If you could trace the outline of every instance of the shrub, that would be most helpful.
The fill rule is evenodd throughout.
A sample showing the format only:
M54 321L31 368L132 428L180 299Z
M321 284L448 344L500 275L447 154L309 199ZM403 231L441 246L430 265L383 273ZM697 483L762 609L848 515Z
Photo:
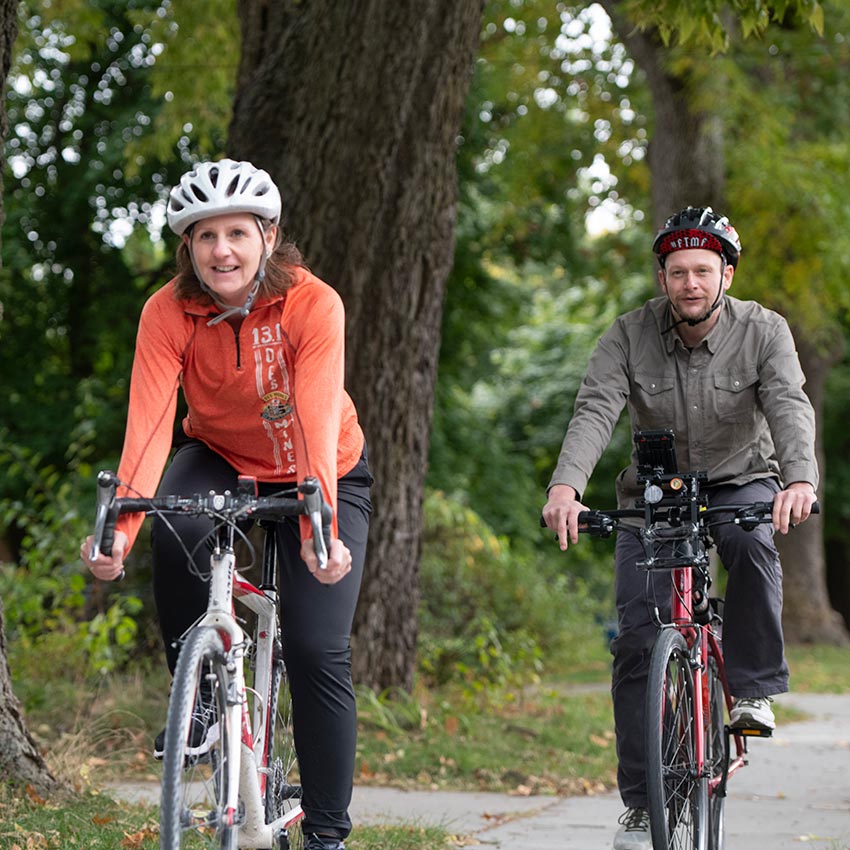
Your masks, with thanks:
M438 490L428 493L425 504L425 527L420 583L421 592L419 654L421 671L427 680L439 684L454 681L464 682L469 696L484 695L491 691L516 689L536 680L544 670L544 663L553 668L583 653L590 642L597 656L601 632L597 622L608 601L593 599L582 582L565 570L556 547L529 552L517 552L507 539L496 537L479 514Z
M83 574L79 556L79 543L88 533L92 517L81 517L74 498L79 493L77 466L72 463L63 475L54 467L42 464L38 456L21 447L7 443L0 451L0 464L7 472L7 493L0 501L0 524L6 528L15 528L20 538L17 563L0 563L0 593L4 602L5 624L15 654L34 658L45 654L54 659L59 646L65 664L82 658L82 673L106 673L123 664L134 647L137 629L134 617L141 609L141 601L134 596L118 595L114 601L92 596L92 585Z

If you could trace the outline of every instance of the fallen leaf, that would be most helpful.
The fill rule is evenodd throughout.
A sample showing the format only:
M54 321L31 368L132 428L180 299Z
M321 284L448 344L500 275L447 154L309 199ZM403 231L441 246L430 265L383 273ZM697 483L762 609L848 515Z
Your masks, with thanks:
M38 805L44 805L47 801L39 795L35 788L32 784L26 784L25 791L30 800Z

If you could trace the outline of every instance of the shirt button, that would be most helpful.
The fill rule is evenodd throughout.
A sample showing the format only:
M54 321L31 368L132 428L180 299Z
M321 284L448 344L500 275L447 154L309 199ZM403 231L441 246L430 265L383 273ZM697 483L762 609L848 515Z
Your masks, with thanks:
M738 387L740 384L740 382L736 380L733 382L735 387Z

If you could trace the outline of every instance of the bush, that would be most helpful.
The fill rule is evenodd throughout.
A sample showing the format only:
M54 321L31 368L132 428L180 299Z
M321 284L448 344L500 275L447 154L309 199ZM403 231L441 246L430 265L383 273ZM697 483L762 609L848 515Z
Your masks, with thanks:
M427 494L420 584L421 592L419 652L421 673L429 683L442 684L453 681L464 683L469 697L519 688L538 679L545 669L553 670L589 652L598 657L602 638L598 623L608 605L608 599L592 599L583 582L565 571L559 550L553 546L528 553L515 551L508 540L495 536L484 520L469 508L438 490Z
M134 617L142 607L139 598L120 594L113 600L93 596L79 558L79 544L88 532L92 517L81 517L75 499L79 477L75 463L71 463L66 474L42 464L38 456L18 446L7 444L0 451L0 462L13 486L0 501L0 524L7 529L14 528L20 540L17 563L0 563L0 593L4 602L5 624L14 655L36 659L40 656L62 657L65 665L79 658L82 662L80 673L107 673L124 664L135 646L137 627Z

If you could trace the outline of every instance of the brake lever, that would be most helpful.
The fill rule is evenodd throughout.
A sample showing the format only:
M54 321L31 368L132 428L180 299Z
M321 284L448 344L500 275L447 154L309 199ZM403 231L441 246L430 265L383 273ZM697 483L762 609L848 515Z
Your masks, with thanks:
M97 495L95 523L92 546L90 552L90 560L95 561L101 552L107 556L111 556L114 539L114 523L117 518L115 502L115 497L118 481L117 476L112 471L102 470L97 477ZM114 581L122 581L127 574L123 568L119 575L115 577ZM110 533L105 535L107 524L109 525Z
M304 499L308 517L312 526L314 547L320 569L327 569L329 551L331 543L330 537L333 512L329 505L324 502L319 481L314 477L307 477L299 487Z

